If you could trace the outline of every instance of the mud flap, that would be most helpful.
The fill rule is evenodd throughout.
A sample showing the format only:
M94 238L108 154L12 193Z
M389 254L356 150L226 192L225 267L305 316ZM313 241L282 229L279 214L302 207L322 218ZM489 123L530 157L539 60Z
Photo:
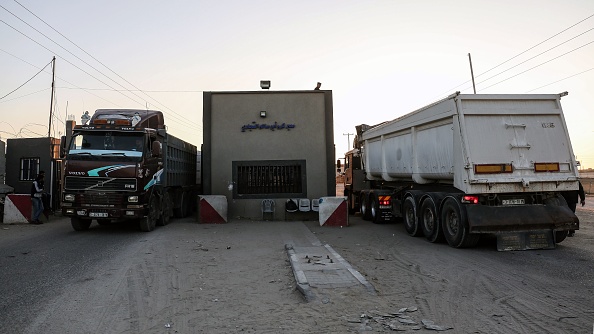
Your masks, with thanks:
M497 233L497 247L498 251L528 250L539 249L554 249L555 247L554 235L552 230L538 230L540 231L518 232Z

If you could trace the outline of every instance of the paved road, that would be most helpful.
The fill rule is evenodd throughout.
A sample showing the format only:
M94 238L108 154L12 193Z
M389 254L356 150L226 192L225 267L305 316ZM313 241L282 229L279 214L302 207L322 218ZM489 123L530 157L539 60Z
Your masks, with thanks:
M348 228L320 227L317 222L261 222L235 221L219 225L200 225L189 219L175 221L150 233L142 233L125 226L94 226L84 233L73 232L66 219L53 219L45 225L1 225L0 233L0 333L313 333L390 332L385 324L395 319L385 316L409 307L411 320L418 324L427 319L452 329L446 333L586 333L592 330L594 312L594 212L579 207L578 212L582 226L574 238L568 238L553 251L497 252L494 239L486 238L474 249L453 249L444 244L430 244L422 238L409 238L401 224L376 225L352 216ZM313 245L329 245L373 286L377 295L351 285L324 290L317 302L308 303L297 289L285 244L293 244L297 250ZM425 328L413 333L434 333Z

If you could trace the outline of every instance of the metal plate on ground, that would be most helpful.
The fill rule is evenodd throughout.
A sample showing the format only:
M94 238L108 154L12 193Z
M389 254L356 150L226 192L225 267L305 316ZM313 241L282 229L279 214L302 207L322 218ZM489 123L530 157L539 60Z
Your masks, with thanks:
M549 230L541 230L543 231L519 232L502 233L497 235L497 247L498 251L522 250L541 249L554 249L555 245L553 235L553 231Z

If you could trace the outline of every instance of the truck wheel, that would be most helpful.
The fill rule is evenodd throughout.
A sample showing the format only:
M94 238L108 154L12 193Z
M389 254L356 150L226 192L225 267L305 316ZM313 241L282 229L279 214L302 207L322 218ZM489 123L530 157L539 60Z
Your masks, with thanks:
M354 195L347 191L346 190L344 194L347 198L348 214L353 215L357 212L357 208L353 205L355 205L355 199Z
M109 225L110 225L111 221L110 219L97 219L97 223L102 226Z
M71 220L71 224L74 230L77 231L81 231L88 230L90 226L92 221L88 219L81 219L77 217L72 217Z
M139 224L140 230L144 232L149 232L155 229L158 212L157 202L155 197L151 197L149 204L149 211L146 217L141 218Z
M365 220L370 220L371 218L371 213L369 209L369 203L367 200L365 195L363 193L360 198L360 202L362 218Z
M177 203L179 203L179 206L174 208L173 213L174 213L174 217L179 218L183 218L186 216L187 212L187 202L186 198L187 196L185 192L181 192L178 198L177 199Z
M161 214L158 220L157 221L157 225L161 226L165 226L166 225L170 222L170 218L172 214L172 205L169 193L166 192L163 197Z
M420 214L422 231L427 240L433 243L443 241L444 237L442 231L439 217L437 213L437 209L433 198L429 197L422 202Z
M474 247L478 242L481 235L475 234L468 234L468 223L464 214L455 200L448 198L443 207L441 215L442 227L445 238L450 246L455 248Z
M369 211L371 211L371 219L374 224L377 224L382 223L381 216L381 214L379 210L379 203L375 194L370 196Z
M403 220L407 233L411 236L416 237L422 235L422 230L419 223L417 212L416 204L412 196L406 197L402 206L402 214Z
M564 231L556 231L555 234L555 243L560 243L565 240L569 233L570 232L566 230Z

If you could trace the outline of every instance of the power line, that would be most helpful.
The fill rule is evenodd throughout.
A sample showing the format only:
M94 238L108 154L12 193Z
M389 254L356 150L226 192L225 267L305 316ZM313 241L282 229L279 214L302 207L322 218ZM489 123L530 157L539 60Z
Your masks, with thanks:
M199 90L163 90L165 91L157 90L126 90L129 91L137 91L155 93L201 93L205 91ZM80 88L64 87L60 87L58 88L65 89L82 89L86 90L105 91L118 91L104 88Z
M590 31L594 30L594 28L592 28L588 30L567 40L536 55L505 70L480 82L476 84L478 85L481 84L499 75L525 63L542 55L556 48L573 40L578 37L583 35Z
M117 73L86 51L79 46L67 37L54 28L19 2L17 0L13 0L18 4L27 11L49 27L61 36L67 40L75 46L80 50L99 63L114 74L136 89L136 91L142 92L143 94L151 99L155 102L179 117L183 120L187 122L183 117L171 109L167 107L149 95L144 91L140 89ZM97 71L107 77L108 76L101 72L85 62L86 64L90 66ZM125 88L123 85L119 84L120 86ZM132 92L131 90L127 90L128 92ZM110 80L115 82L115 80L111 79ZM78 56L77 58L82 61ZM198 128L201 129L200 125ZM134 94L138 97L138 95Z
M13 93L22 87L29 82L43 71L51 62L51 61L47 64L38 72L32 77L15 89L7 94L1 97L0 96L0 100L1 100Z
M594 41L585 44L581 46L563 54L553 58L540 64L526 70L507 78L487 87L483 88L483 90L487 89L496 85L503 82L513 78L517 76L527 72L533 69L541 66L552 61L562 57L566 55L584 47L593 43L594 43Z
M18 16L7 9L4 6L0 5L0 7L31 28L58 46L62 49L70 54L85 64L104 76L108 79L124 88L125 87L109 77L82 59L65 48L57 42L22 19ZM134 95L140 98L141 97L135 94ZM98 80L95 76L94 78ZM22 7L27 9L24 6ZM36 14L31 13L34 15Z
M111 86L84 70L74 64L66 59L61 57L65 61L93 78L109 87L114 91L118 92L124 96L135 102L140 104L139 102L124 94L120 91ZM53 51L46 47L41 44L25 34L9 24L2 20L0 21L13 29L29 39L45 49L53 53ZM183 122L189 121L181 116L177 116L181 118L178 122L173 116L171 119L172 121L181 124L188 124ZM195 125L194 128L200 131L203 131L199 125ZM106 101L108 101L94 94L91 94ZM1 6L1 4L0 7L5 8ZM72 85L75 86L77 85Z
M590 68L590 69L580 72L564 78L550 83L533 89L526 92L527 93L543 88L548 86L565 80L582 74L592 70L594 70L594 68Z
M57 54L48 48L44 46L40 43L36 41L22 32L17 29L6 22L2 20L0 20L0 21L19 33L26 37L43 48L52 53ZM60 58L76 68L100 82L109 87L113 89L110 85L99 79L93 75L84 70L66 59L62 57L60 57ZM120 92L122 95L139 104L141 105L143 104L137 101L136 101L130 97Z
M525 53L546 42L559 35L568 30L589 19L593 17L594 17L594 13L586 18L574 24L569 27L550 37L533 46L518 54L501 63L482 73L477 76L477 77L487 73L492 70L512 60ZM588 30L589 31L593 29Z
M477 75L475 78L477 78L506 63L531 50L540 45L546 42L559 35L572 28L593 17L594 17L594 14L591 15L581 20L565 29L542 41L529 48L518 54L493 67L488 70ZM472 81L468 80L440 94L439 96L449 93L453 91L458 88Z

